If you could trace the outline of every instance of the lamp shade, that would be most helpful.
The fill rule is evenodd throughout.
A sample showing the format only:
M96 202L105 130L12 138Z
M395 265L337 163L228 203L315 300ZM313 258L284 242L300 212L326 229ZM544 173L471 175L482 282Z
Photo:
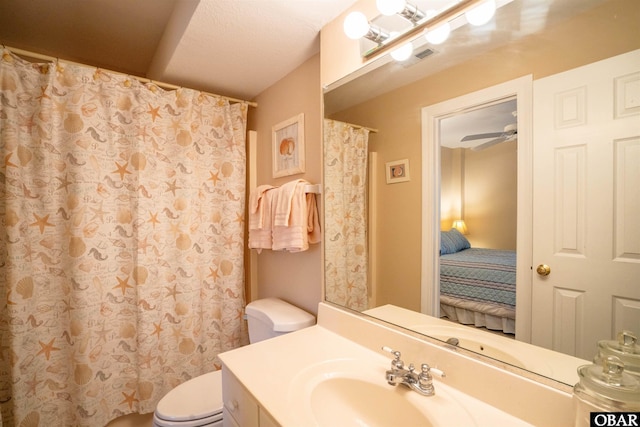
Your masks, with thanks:
M459 219L453 221L452 228L456 229L462 234L468 234L468 230L464 220Z

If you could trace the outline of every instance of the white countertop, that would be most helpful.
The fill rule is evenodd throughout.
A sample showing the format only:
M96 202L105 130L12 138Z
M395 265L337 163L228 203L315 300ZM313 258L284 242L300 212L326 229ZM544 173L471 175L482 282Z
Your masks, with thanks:
M223 369L229 369L250 392L263 408L283 427L300 427L300 420L290 406L291 384L295 382L297 376L311 366L336 359L352 359L372 361L386 367L390 367L391 356L381 352L377 353L365 347L355 343L321 326L317 325L300 331L257 343L220 354L220 358L223 363ZM447 389L447 395L455 397L456 401L464 403L465 409L471 413L477 426L526 426L531 425L515 417L450 387L446 386L446 377L443 381L435 378L436 394L439 387ZM380 384L385 384L384 367L380 375ZM417 395L421 398L430 400L430 397Z

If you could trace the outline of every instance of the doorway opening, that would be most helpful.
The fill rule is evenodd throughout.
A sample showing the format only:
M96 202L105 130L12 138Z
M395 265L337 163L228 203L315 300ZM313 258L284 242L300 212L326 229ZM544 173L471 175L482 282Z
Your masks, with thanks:
M422 113L422 151L424 170L422 186L422 238L421 311L439 318L441 314L440 293L440 269L441 229L442 191L442 154L441 149L443 129L447 127L447 121L467 113L480 114L483 109L499 105L506 108L509 102L515 103L517 114L511 116L518 134L513 143L517 144L516 199L516 236L515 240L516 258L516 316L518 320L514 327L516 339L529 342L531 333L531 313L530 306L531 284L531 234L532 198L531 183L532 179L531 130L532 113L531 109L532 77L527 76L423 108ZM477 138L479 145L504 137L506 141L494 142L484 146L501 145L512 137L505 124L500 137L496 136L492 139ZM492 131L478 131L468 135L489 134L498 133L499 129L492 128ZM465 216L468 212L460 212L460 216ZM449 227L445 223L443 229Z

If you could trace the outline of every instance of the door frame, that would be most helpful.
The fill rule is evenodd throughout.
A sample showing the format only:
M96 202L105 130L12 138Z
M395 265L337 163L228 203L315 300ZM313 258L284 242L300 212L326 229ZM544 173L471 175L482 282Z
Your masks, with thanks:
M440 159L439 122L446 117L482 106L515 97L517 104L517 123L518 129L517 152L517 237L516 248L517 254L516 271L516 339L526 342L531 342L532 251L533 172L532 137L533 78L531 74L490 87L422 108L421 116L422 120L422 249L421 272L421 312L436 317L440 317L439 284L440 211Z

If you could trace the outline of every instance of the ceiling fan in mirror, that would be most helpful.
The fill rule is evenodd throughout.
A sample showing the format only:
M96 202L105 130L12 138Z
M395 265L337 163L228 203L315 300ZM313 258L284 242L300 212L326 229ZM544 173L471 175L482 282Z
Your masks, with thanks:
M486 142L471 147L471 151L480 151L500 143L517 139L517 125L515 124L509 124L504 127L503 131L498 132L474 134L465 136L460 140L463 142L486 139L493 138Z

